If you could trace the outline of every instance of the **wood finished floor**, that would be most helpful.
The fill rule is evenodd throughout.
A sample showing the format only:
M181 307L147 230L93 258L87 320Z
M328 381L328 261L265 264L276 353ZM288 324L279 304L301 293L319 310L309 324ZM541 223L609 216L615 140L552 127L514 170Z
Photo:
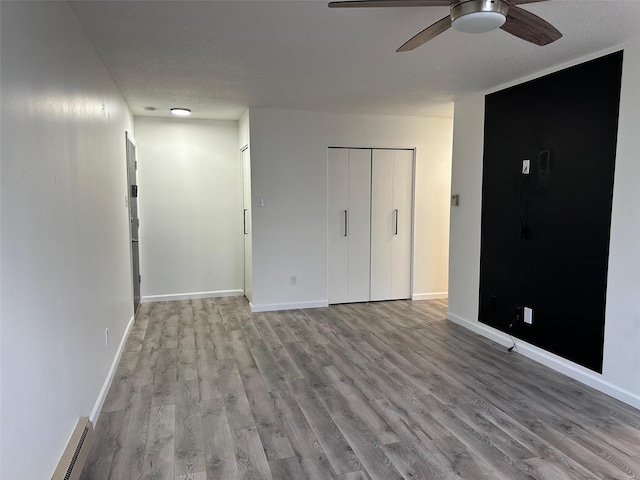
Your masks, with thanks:
M243 298L228 298L144 304L132 331L96 428L97 437L82 479L163 479L179 480L289 479L296 480L421 479L617 479L640 478L640 412L455 325L445 320L445 301L403 301L335 306L321 309L252 314Z

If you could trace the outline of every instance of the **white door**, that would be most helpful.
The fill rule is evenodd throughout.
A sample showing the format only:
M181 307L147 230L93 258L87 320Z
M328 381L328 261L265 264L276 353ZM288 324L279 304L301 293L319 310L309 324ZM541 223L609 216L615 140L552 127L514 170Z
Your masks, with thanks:
M243 185L243 201L242 224L244 240L244 281L243 288L245 297L251 302L252 300L252 252L251 213L251 183L250 160L250 153L248 147L241 151Z
M410 298L411 282L412 197L413 183L413 150L374 150L372 160L371 239L371 301Z
M349 240L348 236L349 182L349 149L330 148L328 152L328 300L330 304L345 303L349 301Z
M137 174L136 146L128 132L125 133L128 187L128 201L130 224L131 256L132 262L133 298L134 315L136 314L140 305L141 297L141 280L140 265L139 242L138 192Z
M394 154L393 193L393 203L392 208L395 216L394 235L392 239L392 256L391 299L406 299L411 297L411 256L412 234L412 223L413 213L412 209L413 187L413 151L405 150L396 150Z
M395 231L395 216L393 210L393 150L374 150L373 155L372 175L371 224L371 300L375 301L391 299L392 254L391 244Z
M348 221L349 259L349 302L364 302L370 300L370 262L371 208L371 149L349 149L349 198Z
M330 304L369 301L370 266L370 216L371 172L371 149L352 149L330 148L328 152L328 290L328 299Z

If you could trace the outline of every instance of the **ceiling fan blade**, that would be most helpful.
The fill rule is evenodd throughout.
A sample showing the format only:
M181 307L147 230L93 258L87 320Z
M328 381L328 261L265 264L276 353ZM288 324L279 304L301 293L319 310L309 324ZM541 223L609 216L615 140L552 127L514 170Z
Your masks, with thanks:
M420 46L450 28L452 23L450 16L447 16L428 27L413 37L396 50L398 52L403 52L412 50Z
M522 4L535 3L544 1L548 1L546 0L506 0L509 5L518 5Z
M536 45L543 46L551 43L561 38L563 34L545 20L530 12L510 4L508 11L507 20L501 29L511 34Z
M351 8L374 7L413 7L436 6L450 6L451 2L450 0L349 0L347 1L332 1L327 5L331 8Z

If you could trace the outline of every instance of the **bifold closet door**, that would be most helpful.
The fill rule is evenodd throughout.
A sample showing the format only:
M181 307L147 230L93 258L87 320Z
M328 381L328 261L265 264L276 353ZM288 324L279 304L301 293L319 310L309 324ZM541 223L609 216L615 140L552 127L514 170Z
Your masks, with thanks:
M370 284L370 228L371 168L371 149L354 149L330 148L328 154L328 228L329 232L328 247L328 299L330 304L368 301Z
M371 290L370 297L371 301L409 298L411 294L411 257L413 166L413 150L373 150L372 167L371 230Z

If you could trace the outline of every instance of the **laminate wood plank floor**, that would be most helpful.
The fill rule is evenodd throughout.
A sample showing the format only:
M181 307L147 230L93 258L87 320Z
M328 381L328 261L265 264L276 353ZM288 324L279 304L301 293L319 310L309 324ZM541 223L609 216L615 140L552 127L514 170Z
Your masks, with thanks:
M244 297L144 304L130 334L96 428L96 441L81 477L86 480L129 479L206 480L273 479L311 480L528 479L568 480L640 478L640 411L635 409L445 320L446 301L395 301L332 306L328 308L252 314Z

